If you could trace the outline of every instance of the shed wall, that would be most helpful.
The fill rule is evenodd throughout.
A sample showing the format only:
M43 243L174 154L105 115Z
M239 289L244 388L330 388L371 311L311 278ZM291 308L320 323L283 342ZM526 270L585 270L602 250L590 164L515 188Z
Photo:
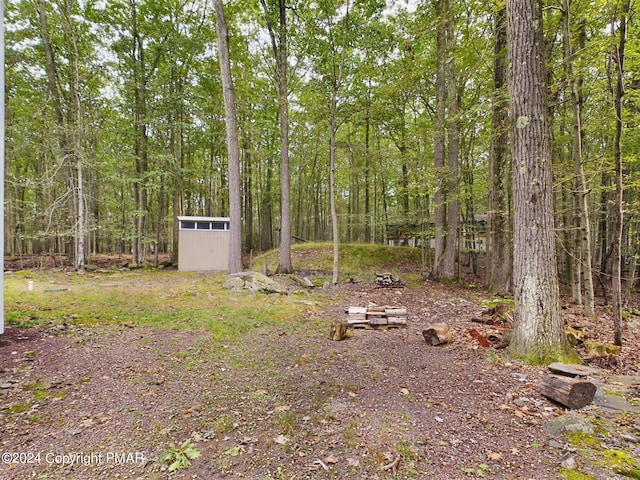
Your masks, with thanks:
M230 246L230 231L209 231L187 230L180 230L179 239L179 256L178 269L181 271L219 271L228 269L228 262Z

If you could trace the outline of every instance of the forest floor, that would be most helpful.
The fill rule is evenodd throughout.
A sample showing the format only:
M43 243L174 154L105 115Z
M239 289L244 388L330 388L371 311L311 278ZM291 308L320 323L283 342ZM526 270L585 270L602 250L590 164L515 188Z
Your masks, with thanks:
M0 340L0 479L132 479L444 479L480 478L513 479L591 478L596 479L639 478L640 462L640 324L633 315L626 325L625 344L619 353L595 358L582 349L578 352L601 370L592 378L606 391L628 401L628 408L611 409L595 404L571 412L543 397L536 388L546 368L529 366L506 358L504 350L480 347L468 333L470 327L487 336L496 328L470 321L481 316L492 297L473 286L445 286L426 280L400 288L378 288L372 280L323 288L329 306L311 308L295 328L257 329L221 350L211 348L210 332L144 327L128 324L94 327L69 324L24 328L8 325ZM386 330L352 329L346 341L328 340L330 321L344 319L347 306L370 304L405 306L410 314L407 327ZM610 317L605 306L599 306L599 322L583 319L575 307L565 306L562 311L568 324L580 327L590 340L611 343ZM421 330L437 321L449 324L454 342L436 347L427 345Z

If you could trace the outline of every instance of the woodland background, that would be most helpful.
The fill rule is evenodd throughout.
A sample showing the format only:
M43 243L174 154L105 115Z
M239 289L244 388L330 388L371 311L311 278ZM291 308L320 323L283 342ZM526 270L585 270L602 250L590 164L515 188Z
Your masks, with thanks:
M449 225L458 240L462 230L472 231L476 215L489 215L487 283L496 291L508 289L512 226L512 197L508 118L505 5L501 2L435 0L431 1L335 0L303 1L239 0L224 4L238 116L242 196L242 244L245 252L269 250L280 245L281 157L278 50L285 45L291 225L293 240L327 241L332 238L330 207L330 159L334 159L335 202L339 242L385 243L398 228L421 239L424 247L435 234L434 224ZM6 5L6 151L5 252L10 255L122 253L142 260L148 252L177 254L177 215L228 216L228 177L225 121L213 6L208 0L20 0ZM608 284L614 258L616 157L622 162L624 193L622 263L626 279L634 278L640 233L637 210L638 158L638 26L632 2L562 1L543 3L549 111L552 131L556 241L560 275L579 298L583 279L593 276L596 289ZM474 268L475 254L460 240L454 248ZM438 206L445 206L447 219L438 218ZM628 38L623 63L618 53ZM280 30L283 8L287 27Z

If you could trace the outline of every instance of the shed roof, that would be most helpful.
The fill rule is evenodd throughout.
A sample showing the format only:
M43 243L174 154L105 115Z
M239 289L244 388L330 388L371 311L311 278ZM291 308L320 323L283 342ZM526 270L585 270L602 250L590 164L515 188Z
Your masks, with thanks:
M230 221L230 217L216 217L196 216L177 216L178 221L205 221L228 222Z

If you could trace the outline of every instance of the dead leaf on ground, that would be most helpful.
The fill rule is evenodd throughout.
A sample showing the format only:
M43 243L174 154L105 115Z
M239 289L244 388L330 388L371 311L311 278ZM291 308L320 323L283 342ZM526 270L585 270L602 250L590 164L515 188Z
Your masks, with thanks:
M360 463L359 459L351 458L347 458L347 466L349 467L358 468L360 467Z
M329 464L337 464L339 460L338 459L337 457L333 455L329 455L323 459L324 463Z

